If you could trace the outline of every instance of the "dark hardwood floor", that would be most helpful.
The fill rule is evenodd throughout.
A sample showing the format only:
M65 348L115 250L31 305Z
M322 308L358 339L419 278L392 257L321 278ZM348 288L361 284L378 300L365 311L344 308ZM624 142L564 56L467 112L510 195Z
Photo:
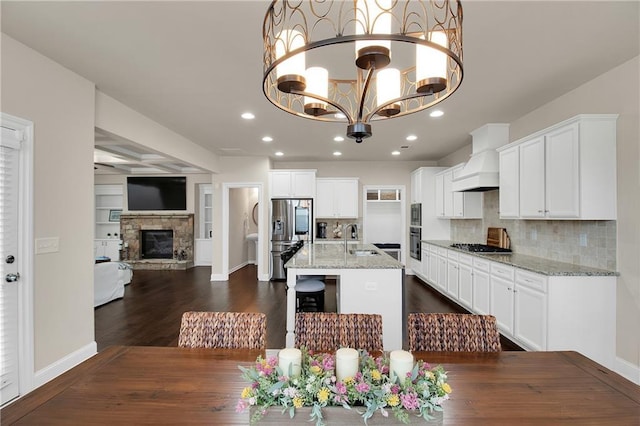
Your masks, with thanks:
M267 314L267 348L279 348L285 346L286 305L285 300L286 282L257 282L255 265L249 265L230 275L229 280L224 282L210 282L210 267L197 267L184 271L154 271L136 270L130 285L126 286L124 297L95 309L95 337L99 352L110 345L156 346L176 346L182 313L186 311L232 311L263 312ZM405 276L405 297L407 313L416 312L468 312L461 307L451 302L413 276ZM326 290L325 311L336 312L335 282L328 280ZM502 342L503 350L522 350L503 337Z

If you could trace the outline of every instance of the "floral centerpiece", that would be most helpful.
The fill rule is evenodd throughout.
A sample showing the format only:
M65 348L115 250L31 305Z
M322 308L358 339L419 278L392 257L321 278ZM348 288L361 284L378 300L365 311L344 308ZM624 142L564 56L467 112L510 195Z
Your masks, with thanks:
M252 424L258 422L270 407L281 407L283 415L287 413L293 418L297 409L303 407L311 407L311 420L315 420L317 426L324 425L322 408L329 406L341 406L347 409L355 409L362 416L364 423L377 412L384 417L388 417L390 411L400 422L409 423L411 415L428 420L432 418L431 414L435 411L442 411L441 404L448 399L451 389L447 381L447 374L441 366L432 367L424 361L418 360L405 377L391 377L389 358L386 354L375 358L365 351L359 351L359 363L358 370L353 377L347 377L342 380L336 379L336 360L333 354L319 353L312 353L302 348L300 375L291 374L291 368L287 371L283 371L278 364L278 357L262 358L258 357L254 366L250 368L239 367L243 378L251 384L244 388L236 408L239 413L251 407L257 408L250 419Z

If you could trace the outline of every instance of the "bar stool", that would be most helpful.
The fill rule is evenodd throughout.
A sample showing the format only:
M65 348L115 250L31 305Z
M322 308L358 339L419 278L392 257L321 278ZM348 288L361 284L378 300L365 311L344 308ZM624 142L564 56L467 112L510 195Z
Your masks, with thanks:
M298 278L296 282L296 312L324 312L325 282L317 277L306 277L304 278Z

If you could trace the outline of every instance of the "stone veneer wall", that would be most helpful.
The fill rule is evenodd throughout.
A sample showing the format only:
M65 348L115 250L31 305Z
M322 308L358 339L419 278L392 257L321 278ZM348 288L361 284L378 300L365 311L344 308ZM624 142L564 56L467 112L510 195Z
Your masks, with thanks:
M132 261L141 261L140 256L140 242L141 230L173 230L173 250L179 252L184 249L186 256L185 261L193 262L194 256L194 214L122 214L120 220L120 226L121 236L125 253L129 253L125 260ZM174 259L158 259L153 262L172 262Z
M484 192L483 219L469 220L451 220L451 240L463 242L475 242L482 243L486 242L487 227L499 227L506 228L511 240L511 248L516 253L534 256L569 263L616 271L616 221L549 220L527 220L499 219L499 190ZM581 245L581 234L582 240L587 245Z

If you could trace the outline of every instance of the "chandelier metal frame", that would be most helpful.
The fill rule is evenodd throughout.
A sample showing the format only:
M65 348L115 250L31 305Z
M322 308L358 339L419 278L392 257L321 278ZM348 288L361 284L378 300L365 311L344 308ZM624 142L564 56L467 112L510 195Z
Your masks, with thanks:
M460 1L438 0L388 0L381 6L383 0L274 0L268 9L263 23L264 56L263 91L267 99L280 109L297 116L315 120L348 124L347 135L359 142L372 135L370 122L408 115L431 107L447 98L458 89L463 79L462 22L462 7ZM352 44L363 41L390 42L391 46L389 50L375 46L353 53L350 58L330 57L334 64L344 60L352 60L353 72L345 78L337 78L329 63L322 64L329 72L327 97L306 90L307 86L303 75L278 77L278 66L293 58L337 45ZM416 56L406 55L394 55L394 50L407 49L398 44L408 44L430 48L446 55L446 77L417 81ZM370 89L377 83L378 71L385 68L390 60L390 65L400 70L400 83L399 96L379 104L375 90ZM391 18L391 31L377 34L376 23L380 14ZM432 35L437 32L446 34L446 46L439 44ZM291 30L297 30L298 40L293 42L282 35ZM377 10L378 16L372 16L370 10Z

